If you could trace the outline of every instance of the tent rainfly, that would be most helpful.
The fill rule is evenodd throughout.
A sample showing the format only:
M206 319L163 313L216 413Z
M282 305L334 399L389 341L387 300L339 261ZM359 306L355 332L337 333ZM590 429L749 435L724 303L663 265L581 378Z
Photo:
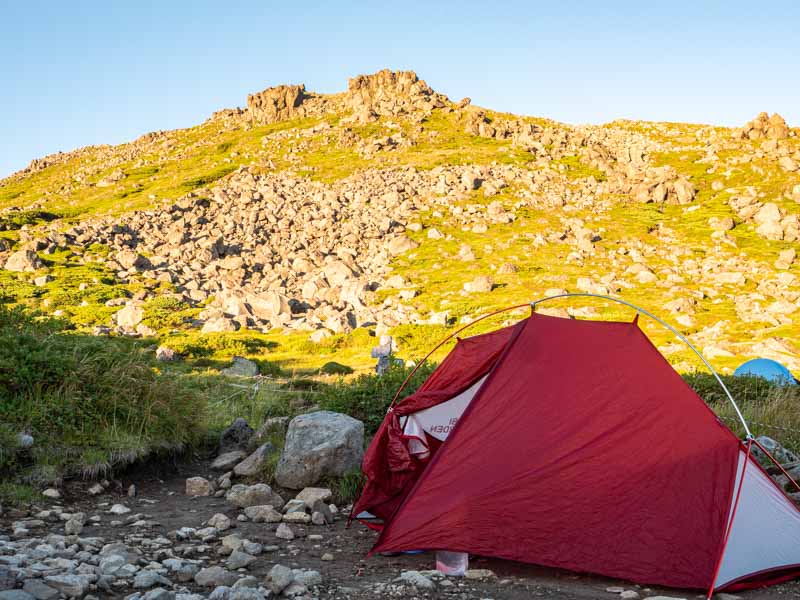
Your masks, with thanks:
M745 422L746 440L740 440L670 366L638 326L638 316L631 322L580 321L540 315L534 311L527 319L493 332L460 340L418 391L391 408L365 455L363 470L367 482L352 514L371 514L383 521L373 552L421 549L458 551L602 575L647 584L718 591L770 585L800 575L800 511L753 457L757 444Z

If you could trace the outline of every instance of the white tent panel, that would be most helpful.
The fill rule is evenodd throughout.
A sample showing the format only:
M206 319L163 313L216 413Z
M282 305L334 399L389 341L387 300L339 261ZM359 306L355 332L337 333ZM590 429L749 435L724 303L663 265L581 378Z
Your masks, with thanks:
M441 441L446 440L448 436L471 401L484 382L487 376L484 376L466 390L447 401L434 406L417 412L411 415L426 433Z
M751 463L746 468L738 507L736 511L730 536L715 586L716 590L744 577L791 566L800 565L800 511L757 464L754 459L750 458ZM746 456L745 452L740 452L739 462L733 500L736 496Z
M413 441L417 439L424 440L424 432L441 441L446 440L448 436L471 401L486 379L485 375L467 389L450 399L435 406L419 411L401 419L401 426L403 426L404 434L411 438L410 451L415 454L426 454L428 449Z

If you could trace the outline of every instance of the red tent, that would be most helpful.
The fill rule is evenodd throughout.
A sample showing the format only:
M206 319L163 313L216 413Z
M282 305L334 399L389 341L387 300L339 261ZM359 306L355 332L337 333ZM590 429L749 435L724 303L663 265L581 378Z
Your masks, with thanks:
M800 574L800 511L749 454L754 441L741 442L667 363L636 323L580 321L533 314L513 327L462 340L416 393L391 409L365 456L364 472L369 481L353 512L369 511L385 520L373 552L421 549L458 551L610 576L646 584L717 590L773 583Z

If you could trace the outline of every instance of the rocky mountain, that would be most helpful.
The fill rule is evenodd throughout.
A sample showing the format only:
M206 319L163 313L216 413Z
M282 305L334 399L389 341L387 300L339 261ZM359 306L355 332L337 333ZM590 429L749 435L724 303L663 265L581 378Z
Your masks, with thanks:
M437 93L413 73L384 71L351 79L345 92L326 96L306 91L305 85L280 85L248 96L246 108L220 110L202 124L186 130L153 132L123 146L95 146L41 158L0 183L0 297L59 315L95 333L152 337L177 347L201 336L248 331L270 342L272 355L289 366L306 366L344 347L366 349L373 343L358 332L393 333L400 341L400 354L413 355L452 326L498 308L565 291L608 294L628 299L676 324L715 362L731 368L749 356L769 356L800 370L800 259L800 140L779 115L761 114L740 129L686 124L619 121L603 125L577 126L490 111ZM538 309L577 317L632 318L611 304L572 301ZM685 348L652 323L647 330L672 362L686 370L696 364Z

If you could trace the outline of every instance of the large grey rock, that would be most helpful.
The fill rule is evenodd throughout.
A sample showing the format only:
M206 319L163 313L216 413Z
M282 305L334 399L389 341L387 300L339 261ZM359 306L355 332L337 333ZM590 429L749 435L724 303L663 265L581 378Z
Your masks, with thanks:
M4 566L0 564L0 590L13 589L16 585L16 576L11 570Z
M264 595L256 589L247 587L243 587L241 588L236 588L232 589L228 597L228 600L265 600Z
M303 501L309 508L313 507L317 500L328 502L332 499L332 491L327 488L307 487L297 494L295 499Z
M238 330L240 326L237 322L232 319L225 317L215 317L206 321L201 329L201 333L210 333L233 332Z
M276 480L279 485L291 489L299 489L311 486L328 476L339 476L359 468L363 458L364 426L362 422L343 414L327 411L320 411L298 416L290 422L282 455L276 469Z
M262 483L249 486L242 484L233 485L226 495L226 500L231 504L240 508L269 505L279 510L283 507L284 501L282 497L273 491L269 485Z
M132 269L145 270L151 267L150 261L145 257L132 250L126 249L117 253L116 260L123 269L128 270Z
M759 436L757 440L777 461L783 464L797 462L799 458L794 453L783 447L780 443L773 439L766 436ZM760 448L754 446L752 451L754 455L766 464L772 464L768 457L764 455Z
M177 595L173 592L160 587L148 591L142 596L142 600L175 600Z
M389 252L394 256L400 255L409 250L416 249L420 244L405 235L397 235L389 241L388 248Z
M25 249L16 252L10 255L5 264L5 269L10 271L21 272L31 272L36 270L42 268L43 264L41 260L33 250Z

